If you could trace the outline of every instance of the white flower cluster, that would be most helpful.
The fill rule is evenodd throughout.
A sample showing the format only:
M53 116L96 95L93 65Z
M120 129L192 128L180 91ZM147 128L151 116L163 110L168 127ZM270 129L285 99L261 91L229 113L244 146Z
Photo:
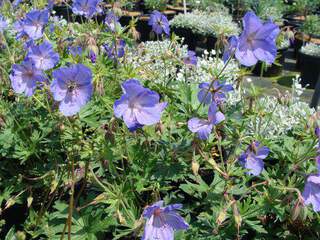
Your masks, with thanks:
M143 43L139 45L137 50L133 49L128 51L126 58L126 61L133 64L135 68L138 70L142 80L147 80L159 83L166 84L170 81L171 85L175 85L178 81L194 83L211 82L214 76L218 76L224 65L223 61L219 58L216 58L214 49L211 53L205 51L203 56L197 58L197 66L189 66L184 64L183 60L187 55L187 45L182 46L181 44L167 40L163 41L152 41ZM231 83L238 77L239 68L237 62L232 60L228 65L219 78Z
M314 44L315 43L310 43L306 45L301 48L301 52L307 55L315 56L320 57L320 45Z
M188 53L187 46L181 46L180 44L172 42L168 40L162 41L153 41L142 43L136 48L129 49L125 59L129 63L133 64L134 68L138 70L141 80L147 80L155 82L164 84L171 80L175 82L178 67L183 64L183 59Z
M192 32L203 35L213 35L217 36L221 34L226 35L224 36L238 35L240 31L239 27L236 23L232 21L232 16L226 13L222 12L208 12L196 10L190 13L176 15L173 20L170 21L170 25L173 27L190 29Z
M202 57L198 57L197 66L191 68L187 66L183 66L179 71L177 75L177 80L179 81L194 82L192 83L211 82L214 76L218 76L221 71L224 67L224 62L220 58L215 56L216 53L213 49L211 52L205 51ZM237 62L235 60L231 60L231 61L223 72L219 78L229 83L233 82L237 79L239 71L239 67ZM187 68L187 74L184 73Z
M307 119L314 113L314 109L310 108L308 104L302 101L300 101L300 97L304 90L300 83L300 79L298 75L293 80L292 91L291 96L288 91L286 94L281 97L267 96L259 99L256 105L262 109L263 114L257 115L250 123L247 128L248 134L260 134L269 138L273 138L286 133L290 130L294 129L294 127L300 124L303 120Z

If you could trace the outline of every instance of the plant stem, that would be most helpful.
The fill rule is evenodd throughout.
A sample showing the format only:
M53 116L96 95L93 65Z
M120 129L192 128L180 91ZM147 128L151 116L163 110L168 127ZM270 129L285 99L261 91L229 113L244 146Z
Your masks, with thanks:
M72 156L71 161L71 176L72 180L71 187L71 194L69 206L69 213L67 223L68 221L68 240L71 240L71 231L72 219L74 203L74 181L75 183L74 174L74 159Z

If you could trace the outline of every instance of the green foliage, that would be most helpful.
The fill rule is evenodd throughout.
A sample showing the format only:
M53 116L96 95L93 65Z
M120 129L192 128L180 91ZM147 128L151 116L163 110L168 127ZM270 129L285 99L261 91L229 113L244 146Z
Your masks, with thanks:
M156 10L161 11L165 10L167 6L167 2L169 1L166 0L144 0L144 4L147 9L152 10Z
M309 15L304 22L301 28L302 32L308 34L320 35L320 17L317 15Z
M72 63L83 63L93 71L94 94L89 103L74 117L63 117L49 90L49 84L45 83L29 98L12 91L9 76L12 64L21 62L26 54L22 40L16 41L13 31L5 31L0 44L9 48L0 47L0 208L0 228L4 240L47 239L67 239L69 222L71 227L70 236L74 239L85 240L120 239L141 239L145 221L141 215L145 207L160 199L168 203L183 203L181 214L191 226L187 231L176 233L175 239L217 240L222 239L300 239L320 239L320 215L301 203L299 198L304 185L305 176L316 172L315 162L317 139L308 115L299 118L289 130L271 137L268 132L272 125L273 112L259 101L264 93L252 85L235 104L225 104L221 108L227 119L220 125L215 127L208 141L201 141L188 130L187 123L190 118L196 116L207 118L207 106L200 106L197 96L199 88L197 83L189 81L177 81L171 72L165 82L145 80L142 85L160 93L162 101L169 102L160 122L152 126L146 126L133 133L129 131L121 119L116 119L113 113L113 103L122 96L121 82L130 78L140 79L145 62L135 65L126 59L116 62L108 59L102 50L102 45L118 38L125 39L133 54L141 50L128 36L125 29L121 29L113 35L92 19L80 24L58 22L53 33L46 29L46 36L54 45L61 58L57 68ZM247 170L240 166L238 158L253 140L258 140L270 149L270 155L265 160L265 170L257 177L246 174ZM181 70L186 65L168 47L160 57L163 61L174 58L170 63ZM85 47L83 56L72 57L67 51L69 38L73 43ZM0 11L12 21L17 18L7 2ZM161 9L165 1L144 1L153 9ZM42 6L43 1L38 1L38 5L22 4L19 10L23 14L34 6ZM97 61L93 64L87 56L90 49L97 53ZM8 213L16 219L15 226L8 220ZM208 67L217 76L220 68ZM70 199L74 192L74 207L70 208ZM52 71L47 71L48 82L52 81ZM257 120L266 120L267 126L261 126ZM175 42L169 46L180 52ZM226 71L221 76L226 79L230 73ZM243 83L240 77L236 85L240 87ZM184 75L191 74L187 68Z

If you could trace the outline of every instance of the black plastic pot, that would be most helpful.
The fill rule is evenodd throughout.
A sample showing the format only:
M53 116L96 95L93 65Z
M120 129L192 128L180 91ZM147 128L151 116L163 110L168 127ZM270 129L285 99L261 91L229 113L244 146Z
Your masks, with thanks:
M285 54L288 49L289 48L278 49L277 60L277 64L273 64L265 69L263 69L263 77L274 77L279 76L281 75L283 70L283 66L285 62ZM252 72L253 74L257 76L261 76L261 74L262 62L258 62Z
M295 35L294 48L294 56L295 56L297 60L296 67L298 69L300 69L300 56L299 52L304 45L310 42L312 42L318 44L320 41L320 36L312 34L306 34L299 32Z
M122 16L121 15L120 21L119 19L121 25L124 26L129 26L130 21L135 18L139 17L143 14L140 12L136 11L132 12L128 11Z
M215 46L217 42L217 38L214 36L208 36L207 39L206 44L207 42L207 46L206 47L208 51L210 51L216 48L215 47Z
M301 75L301 82L302 86L306 86L308 83L308 88L310 88L314 89L320 74L320 57L318 56L313 56L305 54L300 51L299 54L300 63Z
M183 44L184 44L188 45L188 49L191 50L195 51L197 44L200 38L199 35L193 33L190 29L184 28L177 28L173 27L172 30L176 35L182 38L184 38Z
M54 5L53 9L55 12L55 16L57 16L61 17L69 22L72 22L73 20L72 15L73 17L72 9L70 7L63 5L57 6L59 5Z
M152 29L152 27L148 25L149 17L146 15L139 17L136 28L137 30L140 34L140 41L143 42L150 40L150 36Z
M288 16L284 16L284 24L285 26L300 27L303 25L304 21L305 20L297 19L301 16L297 15L286 15Z

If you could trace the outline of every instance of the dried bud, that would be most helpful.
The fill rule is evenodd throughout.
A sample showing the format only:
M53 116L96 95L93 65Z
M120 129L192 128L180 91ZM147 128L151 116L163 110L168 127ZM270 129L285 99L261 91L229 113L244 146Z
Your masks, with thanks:
M232 206L234 218L236 225L237 229L239 230L241 226L242 220L242 218L239 212L235 201Z
M227 209L223 209L219 214L216 221L217 224L220 225L225 221L227 213L226 215L226 213Z
M125 218L124 218L119 210L117 210L117 216L119 220L120 224L125 224L126 222Z
M199 167L200 167L198 162L194 160L192 162L192 171L195 176L198 176Z

